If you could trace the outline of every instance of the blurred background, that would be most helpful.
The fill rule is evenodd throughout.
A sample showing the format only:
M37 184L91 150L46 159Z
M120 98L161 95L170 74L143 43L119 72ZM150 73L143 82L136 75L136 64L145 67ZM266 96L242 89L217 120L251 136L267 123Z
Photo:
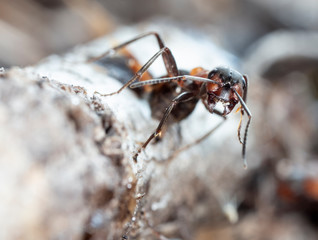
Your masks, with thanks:
M254 134L248 145L249 155L257 159L259 164L246 173L246 177L242 180L240 193L241 199L238 205L241 221L235 225L213 228L203 228L198 231L197 239L208 239L213 236L219 239L318 239L318 87L318 0L293 1L289 0L213 0L160 0L156 1L134 0L0 0L0 66L4 67L33 65L47 55L63 53L75 46L112 32L121 26L164 19L174 22L181 27L198 30L210 36L217 45L237 56L241 63L242 68L252 79L249 96L252 101L254 122L252 126Z
M0 48L1 52L0 64L4 66L31 64L52 53L60 53L77 44L85 42L108 33L122 24L128 25L156 18L167 18L183 24L183 26L197 28L212 34L224 48L233 53L242 56L246 53L250 46L265 35L278 30L316 31L318 27L318 4L316 0L306 0L300 1L281 0L277 1L269 0L265 2L260 0L243 0L239 1L231 0L216 0L212 1L204 0L176 0L172 1L166 0L155 1L137 0L120 0L116 1L106 0L18 0L11 1L6 0L0 0L0 25L1 35Z

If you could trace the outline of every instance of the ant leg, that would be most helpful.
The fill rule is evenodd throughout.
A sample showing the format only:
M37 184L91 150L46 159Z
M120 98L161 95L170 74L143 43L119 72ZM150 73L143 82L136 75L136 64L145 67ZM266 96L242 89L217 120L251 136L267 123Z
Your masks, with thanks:
M143 65L141 69L137 71L131 79L121 87L118 91L107 94L101 94L98 92L94 92L99 94L102 96L109 96L114 95L119 93L126 88L131 84L134 82L139 80L142 75L146 72L151 65L160 55L167 54L171 54L171 52L169 48L167 47L163 47L165 48L160 49L154 56L149 59L147 63ZM176 65L175 66L176 68Z
M133 157L133 159L136 163L137 162L137 158L141 151L146 148L150 141L154 138L160 135L162 130L163 125L165 124L171 112L179 102L185 102L191 100L194 96L194 94L190 92L184 92L180 94L177 97L172 100L171 104L167 107L163 117L162 118L154 133L150 135L150 136L146 141L137 151Z
M206 78L199 77L187 75L180 75L178 76L170 77L166 77L151 79L138 82L135 82L130 85L130 88L136 88L148 85L153 85L161 83L166 83L176 81L174 82L183 81L194 81L205 83L209 83L220 84L220 83L210 79Z
M222 121L210 130L205 134L199 138L195 140L195 141L184 146L175 151L168 159L168 161L170 161L175 158L182 152L198 144L203 141L207 138L223 124L227 118L227 117L222 115L224 114L222 113L216 109L212 112L223 118L223 121Z
M157 32L147 32L149 33L142 34L132 39L121 44L110 49L100 56L89 59L88 62L92 62L97 61L109 55L111 55L122 48L126 47L126 46L143 38L148 36L153 35L155 36L160 49L161 49L165 48L165 44L160 36ZM174 58L170 50L169 49L163 53L162 56L166 70L167 70L169 76L175 76L179 75L179 72Z
M165 47L165 45L161 38L159 34L155 32L147 32L149 33L142 34L132 39L125 42L110 49L106 51L106 52L99 56L95 57L89 59L88 62L92 62L97 61L109 55L111 55L115 52L125 47L130 44L150 35L154 35L156 38L160 49Z

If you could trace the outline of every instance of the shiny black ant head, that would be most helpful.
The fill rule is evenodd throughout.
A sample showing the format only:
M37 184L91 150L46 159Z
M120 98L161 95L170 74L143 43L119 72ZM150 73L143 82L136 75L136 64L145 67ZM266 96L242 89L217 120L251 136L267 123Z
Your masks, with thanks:
M235 93L235 91L244 99L245 91L247 83L247 79L245 75L243 75L237 71L228 67L217 67L208 74L208 78L217 82L218 83L209 83L206 85L208 106L209 106L210 110L213 110L217 102L222 102L224 107L223 115L228 115L239 101L238 97Z

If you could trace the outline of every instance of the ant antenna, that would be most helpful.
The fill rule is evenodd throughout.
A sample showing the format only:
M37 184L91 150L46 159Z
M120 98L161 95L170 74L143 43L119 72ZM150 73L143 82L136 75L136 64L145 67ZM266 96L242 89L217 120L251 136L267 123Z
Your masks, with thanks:
M234 88L232 88L232 89L238 98L240 102L240 103L244 110L247 114L248 118L248 122L247 122L244 134L243 143L242 152L242 156L244 164L244 168L247 169L246 151L246 145L248 130L252 116L252 115L247 106L245 102L242 98Z

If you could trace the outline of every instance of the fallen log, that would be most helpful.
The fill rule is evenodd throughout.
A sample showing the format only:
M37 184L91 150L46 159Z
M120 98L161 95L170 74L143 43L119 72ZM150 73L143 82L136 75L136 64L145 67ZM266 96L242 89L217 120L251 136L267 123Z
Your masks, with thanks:
M137 164L131 158L141 142L145 141L158 124L158 120L152 119L148 103L128 89L117 95L109 97L100 97L95 91L105 93L117 90L122 84L107 74L107 70L94 63L87 63L87 59L101 54L111 47L114 39L118 42L126 40L142 32L157 30L161 32L181 68L189 68L199 66L210 68L224 64L236 67L236 59L212 44L209 38L200 33L187 33L177 28L163 24L122 29L111 35L75 49L63 56L51 56L32 67L7 69L1 73L0 84L0 222L0 239L119 239L123 236L132 239L166 239L170 237L194 240L200 226L212 221L227 222L226 216L233 222L237 221L237 203L239 197L235 198L241 178L245 173L241 159L241 147L237 140L236 131L239 116L230 118L207 139L175 155L176 151L199 138L223 120L218 117L209 114L200 102L189 118L170 126L161 141L151 144L140 156ZM141 47L135 46L136 55L152 55L156 50L156 45L149 38ZM154 67L155 75L160 73L160 67Z

